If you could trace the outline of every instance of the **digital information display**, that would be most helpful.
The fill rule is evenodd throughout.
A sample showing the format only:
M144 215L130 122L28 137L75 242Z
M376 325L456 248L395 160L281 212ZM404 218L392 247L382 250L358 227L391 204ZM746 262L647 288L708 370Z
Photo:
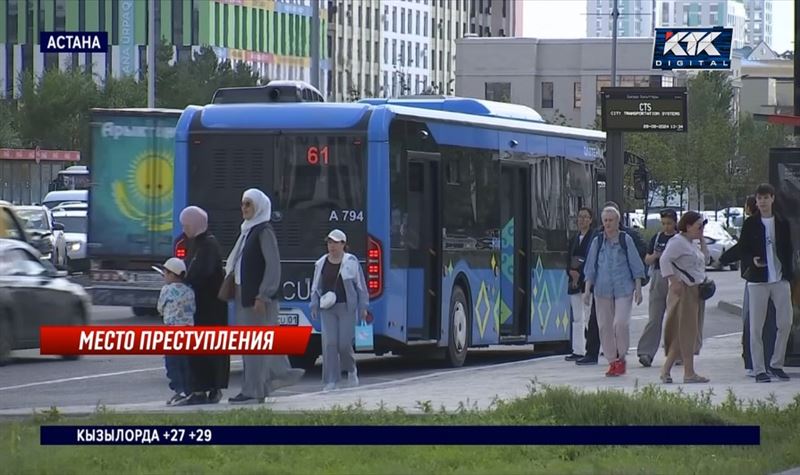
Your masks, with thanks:
M601 88L601 111L602 129L606 131L635 132L666 131L673 132L687 132L687 88L647 88L617 87L617 88Z

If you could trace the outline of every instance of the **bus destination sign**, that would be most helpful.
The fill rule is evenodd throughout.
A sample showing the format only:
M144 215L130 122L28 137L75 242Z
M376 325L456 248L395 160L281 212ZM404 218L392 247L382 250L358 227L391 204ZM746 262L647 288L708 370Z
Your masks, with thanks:
M601 89L601 111L602 129L606 131L629 132L648 132L652 131L669 132L687 132L687 91L685 87L677 88L650 88L612 87Z

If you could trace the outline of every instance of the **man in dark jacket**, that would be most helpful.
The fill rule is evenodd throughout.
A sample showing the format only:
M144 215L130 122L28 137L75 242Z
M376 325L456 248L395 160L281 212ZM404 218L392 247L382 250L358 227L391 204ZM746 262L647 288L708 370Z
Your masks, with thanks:
M567 265L568 280L569 284L567 293L570 297L570 303L572 315L572 354L566 357L566 361L577 361L585 356L586 341L585 336L585 328L587 321L591 314L590 307L585 306L583 302L583 294L585 287L584 265L588 250L595 233L592 227L593 221L593 210L584 207L579 210L577 219L578 231L569 241L569 253Z
M583 358L575 360L576 365L592 365L597 364L600 349L599 328L597 322L594 301L592 298L592 304L590 317L586 334L586 352ZM639 255L643 262L647 251L647 244L636 230L623 225L620 221L620 230L631 236L637 249ZM603 207L612 207L621 212L618 203L611 201L607 201ZM599 232L602 233L602 224L599 228ZM643 287L647 284L643 281L642 285Z
M782 380L789 380L788 376L783 370L786 349L790 333L793 315L790 285L793 275L792 247L789 222L773 213L775 194L774 188L768 184L761 184L756 191L757 212L746 219L743 225L739 245L741 259L742 273L745 279L749 296L750 338L750 346L756 382L763 383L771 381L770 374ZM775 304L777 333L775 340L775 350L768 367L765 362L762 337L769 299Z

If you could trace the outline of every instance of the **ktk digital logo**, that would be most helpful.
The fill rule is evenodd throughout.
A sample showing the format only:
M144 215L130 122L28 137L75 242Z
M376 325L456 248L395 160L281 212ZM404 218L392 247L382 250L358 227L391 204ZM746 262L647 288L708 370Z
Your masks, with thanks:
M655 37L653 61L653 69L669 70L680 69L730 69L730 63L733 28L714 27L712 28L657 28Z

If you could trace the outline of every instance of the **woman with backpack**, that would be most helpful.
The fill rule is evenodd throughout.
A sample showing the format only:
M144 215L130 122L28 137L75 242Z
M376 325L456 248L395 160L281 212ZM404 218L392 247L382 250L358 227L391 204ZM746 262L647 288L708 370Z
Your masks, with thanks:
M601 215L603 231L594 238L589 250L584 269L586 288L584 295L584 304L589 305L594 294L601 346L609 365L606 375L610 377L626 374L626 363L625 358L630 342L630 324L632 305L634 300L638 306L642 301L642 281L645 276L645 269L632 237L620 230L619 225L621 217L619 211L612 207L605 207Z
M645 260L645 265L651 266L651 281L649 293L648 321L638 343L637 352L641 366L650 367L661 341L663 321L667 305L668 281L661 275L659 260L669 240L677 234L677 213L670 209L665 209L660 214L662 230L652 238Z

